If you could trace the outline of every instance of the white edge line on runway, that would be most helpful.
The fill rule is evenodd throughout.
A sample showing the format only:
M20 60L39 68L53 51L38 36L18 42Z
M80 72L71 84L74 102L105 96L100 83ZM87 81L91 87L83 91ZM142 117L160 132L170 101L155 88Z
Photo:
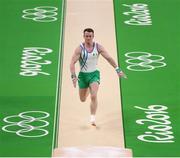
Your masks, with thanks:
M66 0L61 0L63 1L62 3L61 14L62 12L61 17L61 26L59 42L59 49L58 53L59 51L58 62L57 77L56 92L56 100L55 107L54 116L54 120L53 133L52 146L51 157L53 154L54 146L56 131L56 120L57 116L56 118L57 114L56 116L57 111L55 110L57 110L57 106L59 106L58 104L59 92L58 94L59 90L59 86L60 72L59 67L60 69L60 64L62 65L62 62L59 61L63 59L60 59L60 56L62 52L62 44L63 46L62 41L63 34L64 18L64 13L65 5L64 7L65 1ZM62 66L61 68L62 71ZM59 116L59 113L58 114Z

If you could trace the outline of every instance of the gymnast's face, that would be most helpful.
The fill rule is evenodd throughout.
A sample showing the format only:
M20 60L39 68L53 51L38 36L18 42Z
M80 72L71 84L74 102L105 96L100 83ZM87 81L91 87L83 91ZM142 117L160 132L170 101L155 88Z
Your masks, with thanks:
M94 34L93 32L86 32L88 31L84 32L84 37L85 43L90 44L93 42Z

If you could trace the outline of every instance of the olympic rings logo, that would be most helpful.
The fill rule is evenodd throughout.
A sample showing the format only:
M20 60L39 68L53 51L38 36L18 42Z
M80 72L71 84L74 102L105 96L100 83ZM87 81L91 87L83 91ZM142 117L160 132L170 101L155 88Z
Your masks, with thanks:
M41 7L37 7L33 9L27 9L23 10L24 15L21 17L25 19L29 19L39 22L52 22L57 20L58 19L54 16L57 16L57 12L55 12L59 9L58 8L50 6L39 6Z
M155 70L153 69L158 68L166 66L166 62L165 64L163 61L165 58L163 56L159 55L152 55L151 53L145 52L129 52L124 55L128 58L130 58L126 60L126 64L127 63L131 65L127 66L127 69L134 71L146 71Z
M28 138L37 137L41 137L46 136L49 132L46 130L42 128L45 127L49 125L49 122L42 120L47 118L51 115L49 113L42 111L27 111L25 112L19 113L18 115L8 116L3 119L4 123L5 122L9 124L2 127L2 129L3 131L11 133L15 133L17 135L21 137L30 137Z

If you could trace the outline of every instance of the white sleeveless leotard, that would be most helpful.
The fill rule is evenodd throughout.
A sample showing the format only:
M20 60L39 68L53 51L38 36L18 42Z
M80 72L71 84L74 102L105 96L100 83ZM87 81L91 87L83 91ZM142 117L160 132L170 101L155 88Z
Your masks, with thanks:
M92 52L88 52L88 51L85 47L85 46L82 42L80 45L81 49L81 53L79 61L80 65L80 71L83 72L93 72L97 70L97 66L99 54L98 50L97 46L98 48L98 44L94 42L93 44L93 48Z

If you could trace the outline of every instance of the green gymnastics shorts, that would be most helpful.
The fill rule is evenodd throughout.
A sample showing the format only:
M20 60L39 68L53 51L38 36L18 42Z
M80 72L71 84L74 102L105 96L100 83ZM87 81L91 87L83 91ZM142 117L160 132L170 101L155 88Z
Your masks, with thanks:
M99 84L100 84L100 73L97 69L96 71L88 73L89 72L79 72L78 78L79 80L78 79L78 84L80 89L87 88L88 88L91 83L96 82Z

